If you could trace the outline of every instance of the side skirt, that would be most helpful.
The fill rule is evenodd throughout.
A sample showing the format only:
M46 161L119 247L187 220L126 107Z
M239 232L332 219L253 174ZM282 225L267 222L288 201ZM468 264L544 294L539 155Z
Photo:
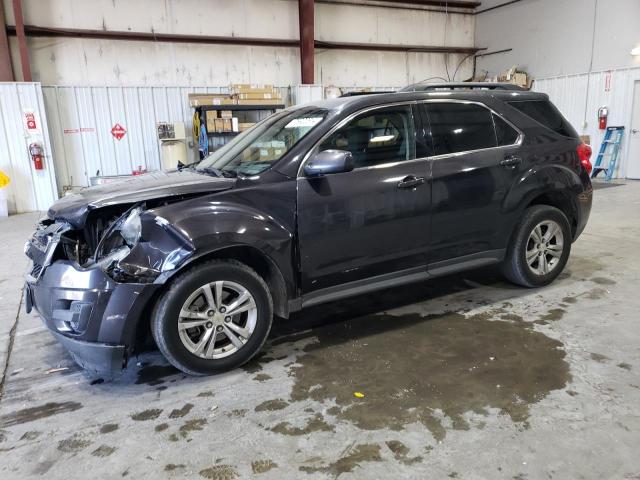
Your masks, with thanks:
M504 259L507 249L497 249L464 256L427 265L364 279L322 289L306 294L299 298L289 301L289 312L299 311L303 308L368 293L379 290L417 282L432 278L499 263Z

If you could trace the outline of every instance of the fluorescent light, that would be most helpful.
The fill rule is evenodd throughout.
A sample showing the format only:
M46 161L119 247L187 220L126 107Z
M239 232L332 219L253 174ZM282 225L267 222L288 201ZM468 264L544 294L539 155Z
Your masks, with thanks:
M634 56L640 56L640 47L636 47L631 50L631 55Z
M372 138L369 142L372 143L384 142L392 140L395 138L395 135L383 135L381 136L377 136Z

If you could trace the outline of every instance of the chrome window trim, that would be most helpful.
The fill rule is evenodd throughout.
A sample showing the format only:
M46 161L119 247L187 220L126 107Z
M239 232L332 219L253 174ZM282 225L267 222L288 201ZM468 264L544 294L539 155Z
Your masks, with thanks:
M524 138L524 133L515 125L509 120L499 113L487 105L481 102L471 100L451 99L428 99L417 101L418 104L427 103L453 103L472 104L480 106L488 110L493 114L497 116L504 121L518 133L518 137L514 143L506 145L499 145L494 147L490 147L443 154L439 155L435 155L428 157L431 160L438 160L465 155L468 154L508 148L518 147L522 145ZM495 123L492 118L492 123L496 132Z
M440 160L452 157L481 152L509 148L518 147L522 145L524 138L524 134L515 124L487 105L481 102L472 100L452 99L444 98L442 99L435 99L413 100L370 106L349 115L333 127L315 143L307 152L303 158L298 169L297 178L307 178L303 173L303 169L311 154L316 148L320 144L336 131L345 125L358 115L374 110L388 107L399 106L409 106L427 103L451 103L472 104L477 105L486 109L503 120L518 133L518 137L515 143L511 144L485 148L417 158L409 160L391 162L355 169L353 171L359 171L380 168L386 168L402 164L419 161L432 160ZM496 132L495 125L492 118L492 123ZM415 128L415 118L414 120L414 130Z
M335 125L324 135L317 141L313 145L307 152L303 158L298 169L296 178L307 178L303 173L303 169L311 154L319 145L336 131L344 126L356 117L364 113L375 110L389 107L400 106L412 106L418 103L417 100L406 100L404 101L370 106L355 112L344 118ZM387 168L401 163L403 164L422 160L426 160L430 157L423 157L409 160L396 161L354 169L353 171L358 171L367 170L375 168ZM414 122L414 135L415 133L415 120L412 113L412 119Z

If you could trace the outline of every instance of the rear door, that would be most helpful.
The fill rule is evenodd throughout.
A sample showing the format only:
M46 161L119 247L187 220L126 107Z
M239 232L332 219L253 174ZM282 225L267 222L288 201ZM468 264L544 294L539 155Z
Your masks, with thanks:
M520 174L521 160L518 155L518 146L521 141L521 134L509 123L481 103L449 100L445 101L429 101L421 104L428 117L430 132L434 155L431 159L432 171L432 218L430 264L441 262L443 267L449 260L472 255L501 255L510 231L510 221L503 215L502 206L505 196Z
M429 241L429 217L430 201L429 162L422 144L416 141L416 136L422 137L422 128L414 122L416 111L415 102L383 106L368 109L346 120L320 142L311 154L328 149L350 150L356 163L353 171L310 178L298 177L298 230L303 293L401 271L416 269L426 273L427 254Z

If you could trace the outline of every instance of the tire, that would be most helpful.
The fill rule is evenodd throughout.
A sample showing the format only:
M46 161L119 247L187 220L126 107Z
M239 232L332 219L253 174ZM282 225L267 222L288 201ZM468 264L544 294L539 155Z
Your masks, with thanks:
M563 212L554 207L546 205L536 205L527 209L513 236L507 251L507 255L502 265L502 271L506 278L515 284L526 287L540 287L550 284L563 270L570 254L572 238L570 224ZM557 235L551 237L550 242L543 242L547 235L553 232L556 227L560 228L561 238ZM558 252L558 242L559 238L562 242L561 252ZM533 234L536 227L540 227L537 234ZM539 243L538 238L544 240Z
M273 319L273 304L267 285L257 273L246 265L234 260L213 260L197 266L180 275L160 298L152 313L151 326L152 333L159 350L172 365L190 375L208 375L220 373L236 368L247 362L260 351L270 331ZM241 304L233 310L241 313L226 315L226 308L234 307L234 302ZM243 297L246 301L240 302Z

